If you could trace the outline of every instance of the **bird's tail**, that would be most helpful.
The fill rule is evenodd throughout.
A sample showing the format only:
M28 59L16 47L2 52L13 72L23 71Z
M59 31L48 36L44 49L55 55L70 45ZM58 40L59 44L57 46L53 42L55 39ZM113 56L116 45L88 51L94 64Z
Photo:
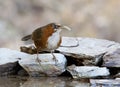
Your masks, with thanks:
M26 41L30 39L31 39L32 35L28 35L26 36L21 39L22 41Z

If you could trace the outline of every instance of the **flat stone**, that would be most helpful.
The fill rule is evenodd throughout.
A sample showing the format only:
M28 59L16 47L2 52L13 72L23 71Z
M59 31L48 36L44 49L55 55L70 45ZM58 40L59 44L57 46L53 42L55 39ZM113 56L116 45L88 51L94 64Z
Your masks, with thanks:
M0 48L0 75L13 75L18 72L21 76L21 71L19 73L19 69L21 70L21 68L19 67L21 67L31 76L55 76L59 75L65 71L66 63L66 57L65 59L64 55L58 53L54 54L57 60L57 64L55 64L55 60L53 60L53 57L51 53L42 54L38 54L40 55L38 56L41 61L41 66L37 60L36 62L37 54L32 55L30 54L25 53L14 50L12 50L5 48Z
M103 65L101 66L112 67L116 67L120 68L120 47L118 47L118 48L110 50L103 56Z
M14 50L9 49L5 48L0 48L0 65L3 65L4 64L16 62L21 59L23 55L25 56L26 55L27 57L28 54Z
M66 57L65 59L64 55L58 53L54 53L54 57L55 56L57 60L57 64L56 64L54 59L53 61L53 57L51 53L47 53L45 54L39 54L38 57L40 61L41 59L41 62L36 60L37 56L36 54L32 55L29 55L23 58L21 58L23 59L19 61L19 64L27 71L30 76L57 76L63 73L66 69L65 70L66 64Z
M89 66L78 66L72 65L68 67L67 66L67 71L71 73L72 77L76 79L87 78L93 78L99 76L108 76L110 74L108 69L105 67Z
M100 61L104 54L110 50L111 49L118 48L116 47L120 46L120 44L113 41L99 39L91 38L83 38L77 37L79 38L75 37L77 38L71 37L63 37L62 40L61 48L60 46L57 50L64 54L64 55L71 56L78 59L83 59L83 64L86 65L97 65Z
M25 55L26 54L21 52L13 50L12 50L5 48L0 48L0 76L16 75L18 73L19 69L21 69L20 65L18 63L19 60L23 54Z
M110 79L90 79L91 87L120 87L120 79L114 79L116 80Z

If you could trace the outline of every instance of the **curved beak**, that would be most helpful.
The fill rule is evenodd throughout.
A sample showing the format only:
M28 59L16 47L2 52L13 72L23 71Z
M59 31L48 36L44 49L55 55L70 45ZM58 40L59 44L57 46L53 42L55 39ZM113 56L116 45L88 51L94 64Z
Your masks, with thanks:
M67 26L64 26L60 25L61 30L62 29L65 29L70 31L72 29Z

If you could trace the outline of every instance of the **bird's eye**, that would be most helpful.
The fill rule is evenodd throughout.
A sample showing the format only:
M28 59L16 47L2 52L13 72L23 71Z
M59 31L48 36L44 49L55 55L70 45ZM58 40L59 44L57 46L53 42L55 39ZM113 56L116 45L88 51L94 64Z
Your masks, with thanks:
M57 29L61 26L59 25L53 24L53 28L56 29Z
M58 29L60 26L59 25L55 25L55 29Z

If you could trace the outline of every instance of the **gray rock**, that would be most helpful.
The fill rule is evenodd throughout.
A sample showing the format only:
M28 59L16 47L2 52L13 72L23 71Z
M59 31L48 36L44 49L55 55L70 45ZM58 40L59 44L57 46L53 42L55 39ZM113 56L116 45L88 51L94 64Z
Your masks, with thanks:
M22 54L26 54L18 51L12 50L5 48L0 48L0 76L14 75L16 75L21 67L20 66L17 61L18 61Z
M7 64L8 63L12 63L16 62L21 59L23 55L25 56L26 55L27 57L28 54L14 50L9 49L5 48L0 48L0 65Z
M110 74L108 69L106 67L102 67L90 66L77 66L73 65L68 67L67 66L67 71L69 71L71 73L72 77L76 79L87 78L91 78L99 76L108 76Z
M77 59L83 59L83 64L86 65L97 65L100 61L104 54L110 50L111 49L118 48L116 47L120 46L120 44L117 43L113 41L104 40L100 39L90 38L79 38L67 37L63 37L62 40L61 48L60 46L57 50L64 54L64 55L71 56Z
M114 78L120 78L120 72L115 75L114 74Z
M39 58L41 61L41 66L36 59L37 55L35 53L34 55L28 54L21 52L17 51L4 48L0 48L0 75L13 75L18 72L19 73L21 76L20 72L21 73L21 71L19 72L17 71L19 71L19 68L20 66L24 68L23 69L27 71L27 73L31 76L44 76L42 75L46 76L44 75L51 76L55 76L59 75L65 71L66 63L66 57L65 59L64 55L60 54L54 54L56 58L58 61L56 65L55 66L55 61L52 59L53 57L51 53L43 54L39 54Z
M41 62L36 60L37 56L36 54L32 55L29 55L23 58L21 58L23 59L19 61L19 64L27 71L30 76L57 76L63 73L66 69L65 70L66 64L66 57L65 59L64 55L57 53L54 54L57 60L58 60L56 65L55 60L53 60L53 57L51 53L47 53L45 54L39 54L39 56L38 56L41 61Z
M91 87L120 87L120 80L118 79L112 80L114 79L90 79Z
M120 47L118 47L118 48L110 50L103 56L103 65L101 66L112 67L116 67L120 68Z
M17 62L9 63L11 62L7 63L2 65L0 65L0 76L4 76L13 75L17 75L17 73L20 67L19 66Z

